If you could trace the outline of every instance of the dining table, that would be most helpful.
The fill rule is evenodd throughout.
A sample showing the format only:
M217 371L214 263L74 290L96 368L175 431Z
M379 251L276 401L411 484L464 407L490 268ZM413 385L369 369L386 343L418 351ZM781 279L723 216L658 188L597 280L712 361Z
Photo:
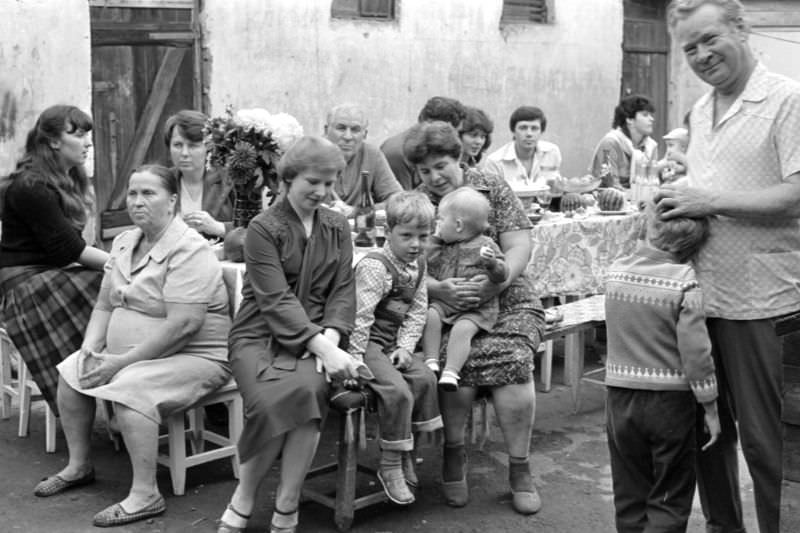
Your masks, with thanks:
M608 212L590 210L585 213L575 213L568 217L563 213L545 213L535 224L531 231L532 252L528 267L528 272L536 293L542 299L558 297L563 300L566 296L583 297L588 295L604 293L605 276L610 265L618 259L632 253L643 236L645 217L641 211L628 208L620 211Z

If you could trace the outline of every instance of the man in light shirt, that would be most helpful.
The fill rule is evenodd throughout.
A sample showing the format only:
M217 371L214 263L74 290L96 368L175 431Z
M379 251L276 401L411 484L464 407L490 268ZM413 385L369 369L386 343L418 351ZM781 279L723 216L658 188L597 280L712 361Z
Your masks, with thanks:
M523 106L516 109L511 115L509 125L513 140L489 155L483 167L487 170L503 177L512 189L516 190L540 187L546 189L552 186L557 179L562 159L561 153L557 145L541 139L542 134L546 131L547 119L543 111L537 107Z
M796 142L800 124L800 84L768 71L755 57L748 43L749 32L739 0L676 0L668 8L671 33L696 75L713 88L691 109L687 186L665 185L656 198L663 218L712 216L710 238L695 260L697 278L704 292L707 321L719 383L719 407L722 431L719 442L698 456L698 486L709 533L744 531L739 486L736 448L738 427L741 445L752 479L759 530L763 533L779 532L782 472L782 340L776 335L774 319L800 310L800 143Z

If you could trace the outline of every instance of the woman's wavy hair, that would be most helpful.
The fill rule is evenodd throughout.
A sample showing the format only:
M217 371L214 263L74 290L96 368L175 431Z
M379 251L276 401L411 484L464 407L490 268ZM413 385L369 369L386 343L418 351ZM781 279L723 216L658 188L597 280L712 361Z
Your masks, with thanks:
M486 139L476 159L480 161L484 152L491 146L491 134L493 131L494 125L492 121L484 111L478 108L472 107L467 107L465 117L460 127L459 136L476 131L480 131L484 133Z
M192 142L202 142L204 139L203 129L208 118L204 113L194 110L184 109L170 116L165 122L163 133L163 137L166 147L170 147L173 131L177 128L179 132L183 137Z
M452 125L446 122L435 121L415 124L406 136L403 145L403 152L407 160L413 164L421 164L428 156L449 156L458 161L461 157L462 147L458 133Z
M292 144L282 156L277 166L277 173L282 182L287 185L303 172L311 169L321 172L341 172L346 166L345 161L340 149L329 140L318 136L304 136Z
M90 132L93 126L91 118L87 113L72 105L54 105L44 110L27 136L24 155L17 163L15 170L0 184L0 218L5 202L5 192L12 182L25 179L26 184L44 183L53 186L59 193L65 214L75 228L81 231L85 225L88 215L94 213L94 199L86 172L82 164L64 170L57 153L51 144L59 139L63 133L72 133L79 130Z

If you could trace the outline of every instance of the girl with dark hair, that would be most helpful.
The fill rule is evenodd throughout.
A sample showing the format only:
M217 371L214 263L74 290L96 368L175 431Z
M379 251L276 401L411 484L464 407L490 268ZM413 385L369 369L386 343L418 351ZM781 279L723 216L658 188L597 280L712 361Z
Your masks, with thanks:
M27 136L25 151L16 168L0 187L0 209L3 225L0 240L0 287L3 325L51 408L56 411L57 364L80 346L100 285L103 267L108 257L106 252L88 245L82 235L88 216L93 213L93 198L84 166L91 143L92 118L75 106L57 105L44 110Z
M601 187L629 188L634 166L638 163L657 162L657 142L651 137L653 130L655 108L647 97L639 95L631 95L622 99L615 109L612 128L600 141L594 151L589 171L592 175L604 178Z
M486 113L480 109L472 107L466 107L466 114L459 131L459 136L463 147L462 162L471 167L476 167L482 159L485 152L491 144L491 134L493 131L493 123Z

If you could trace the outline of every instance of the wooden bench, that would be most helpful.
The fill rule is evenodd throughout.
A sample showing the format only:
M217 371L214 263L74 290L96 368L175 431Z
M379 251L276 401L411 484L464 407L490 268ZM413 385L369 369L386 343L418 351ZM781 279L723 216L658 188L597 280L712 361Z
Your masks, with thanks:
M551 389L552 374L553 340L564 336L564 354L565 358L564 373L564 383L571 387L572 399L576 412L579 404L579 389L580 383L583 378L584 360L584 332L595 327L605 324L605 295L596 295L590 297L550 308L561 313L563 319L555 323L548 325L543 334L544 350L541 360L541 380L545 393Z

